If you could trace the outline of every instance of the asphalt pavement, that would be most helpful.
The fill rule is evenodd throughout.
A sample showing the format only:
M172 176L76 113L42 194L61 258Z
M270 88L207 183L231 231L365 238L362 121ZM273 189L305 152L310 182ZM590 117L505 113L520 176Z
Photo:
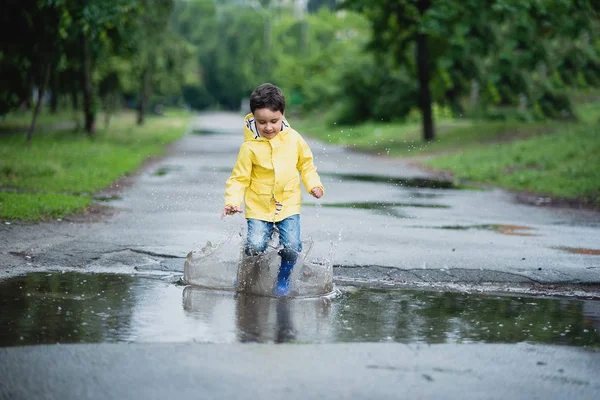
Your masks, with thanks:
M107 399L212 398L311 399L319 397L334 399L362 398L537 399L594 399L600 396L598 351L556 345L456 343L439 344L363 343L327 344L291 344L119 343L25 346L0 348L0 399ZM302 235L315 243L309 258L334 263L334 282L341 286L356 285L471 291L493 291L597 296L600 279L600 212L523 204L513 194L497 189L460 189L402 160L368 154L309 140L327 193L320 201L303 194ZM221 219L224 188L242 140L242 115L230 113L204 113L197 117L188 135L171 146L165 158L149 163L135 176L100 194L113 199L106 203L112 211L98 219L73 217L37 224L3 221L0 225L0 280L29 272L68 271L181 276L186 255L209 242L219 244L243 231L245 222L242 216ZM179 297L175 303L163 306L181 308Z
M600 284L600 213L588 210L521 204L514 194L498 189L457 189L437 180L435 176L402 160L356 152L351 149L309 140L327 194L317 201L305 192L302 214L302 235L315 241L310 256L315 260L329 259L335 266L335 277L338 282L396 285L419 285L460 289L461 285L474 289L530 291L532 287L567 288L574 294L585 284ZM100 218L99 222L79 222L68 219L39 224L27 224L5 221L0 225L0 272L4 278L29 271L60 269L109 272L129 272L155 270L182 271L184 259L191 250L200 248L207 242L220 243L233 232L243 232L245 221L242 215L221 219L225 181L229 175L242 140L242 115L231 113L206 113L198 116L187 135L171 147L166 157L148 165L123 188L116 187L102 194L116 199L106 203L116 215Z
M596 373L600 368L600 358L597 353L567 347L526 345L472 344L407 345L395 343L379 344L374 343L315 345L211 345L189 343L185 344L109 344L0 348L1 399L19 400L24 399L70 400L105 399L271 399L433 399L545 399L597 399L600 394L600 382Z

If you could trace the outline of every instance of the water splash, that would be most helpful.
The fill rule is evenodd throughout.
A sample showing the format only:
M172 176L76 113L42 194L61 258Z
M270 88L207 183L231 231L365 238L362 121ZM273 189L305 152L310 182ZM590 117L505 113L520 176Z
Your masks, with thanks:
M275 229L265 252L257 256L247 256L243 251L244 234L240 232L230 232L228 237L222 243L212 244L209 240L203 248L192 251L187 255L184 266L184 283L212 289L225 290L236 290L264 296L270 296L281 263L278 233ZM330 248L326 258L314 261L307 259L315 243L310 237L303 241L303 250L300 254L291 276L291 296L298 297L308 297L329 295L334 292L333 283L333 257L337 243L332 240L330 234L325 230L330 238ZM337 241L341 238L341 231Z

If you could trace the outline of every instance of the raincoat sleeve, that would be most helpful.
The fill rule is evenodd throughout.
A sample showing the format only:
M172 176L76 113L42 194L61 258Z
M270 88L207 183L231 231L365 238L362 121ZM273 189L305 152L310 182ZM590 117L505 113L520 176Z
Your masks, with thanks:
M309 193L313 188L318 187L325 191L313 161L313 155L308 145L301 136L298 142L298 159L297 168L300 172L303 183L306 189Z
M240 207L244 198L245 192L250 183L252 166L251 151L244 146L242 146L238 154L237 160L230 177L226 182L225 201L225 206L230 205Z

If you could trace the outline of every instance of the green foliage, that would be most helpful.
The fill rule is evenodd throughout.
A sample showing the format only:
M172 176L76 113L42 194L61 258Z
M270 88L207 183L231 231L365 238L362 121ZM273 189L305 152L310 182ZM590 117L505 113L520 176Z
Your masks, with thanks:
M416 66L412 59L417 33L427 35L430 52L430 63L435 72L431 81L432 101L449 104L456 114L463 114L466 99L470 97L470 108L480 109L478 115L485 115L488 109L500 106L520 107L524 119L559 118L573 118L572 107L565 93L566 88L596 85L600 77L599 60L598 34L599 25L597 18L600 7L598 2L552 0L543 2L532 0L517 2L510 0L496 0L492 2L440 0L435 2L416 0L379 0L375 1L347 0L342 3L344 7L362 12L371 22L374 37L369 46L378 56L393 60L415 72Z
M274 52L281 55L273 69L273 81L281 86L288 95L293 95L302 99L299 109L303 111L337 109L345 106L344 110L333 112L333 119L349 117L357 110L361 116L360 103L355 107L351 105L341 105L345 101L339 95L353 89L367 93L371 88L364 85L373 86L367 72L360 76L362 69L367 67L376 68L371 57L364 54L363 48L368 38L368 27L365 20L355 13L335 14L322 8L317 14L307 15L304 23L292 15L281 18L275 26L273 34L277 39L273 44ZM374 98L377 92L373 92L370 98ZM351 101L354 96L345 96ZM303 28L306 36L302 39ZM366 77L361 81L357 80Z
M186 83L184 96L188 104L197 109L206 108L210 105L219 105L231 109L238 109L242 98L247 97L253 86L266 79L266 75L258 76L269 60L265 53L263 42L267 12L234 4L222 4L218 9L213 2L198 0L196 1L177 1L172 19L173 29L195 48L195 57L196 65L194 78Z
M310 12L317 12L323 7L333 11L336 7L336 0L308 0L307 3L307 10Z
M423 143L420 139L420 126L415 122L367 122L350 126L327 125L317 118L290 120L291 124L301 133L318 138L323 141L342 145L376 154L398 156L427 156L427 165L452 172L456 178L492 184L512 189L574 199L584 202L600 204L600 167L598 155L600 153L600 105L597 101L578 105L575 111L582 121L578 123L556 122L548 120L538 122L500 121L478 121L463 119L452 119L438 115L438 126L439 134L434 142Z
M0 57L4 79L1 84L0 113L5 113L29 101L34 88L42 89L49 83L54 110L60 96L70 95L76 108L82 96L85 128L91 135L94 131L96 114L100 105L108 115L117 111L125 95L131 100L139 96L145 104L153 94L157 100L177 103L181 97L181 87L194 81L187 72L196 70L195 66L189 64L196 49L171 29L170 23L174 0L99 0L77 1L55 0L10 0L1 6L0 13L4 19L3 29L9 30L3 35Z
M426 34L431 72L430 88L433 103L451 109L453 114L528 120L551 118L573 118L572 106L564 92L571 87L587 87L600 82L598 25L593 16L597 9L593 2L555 1L550 2L499 0L493 2L440 0L435 2L412 0L346 0L341 6L358 12L334 11L328 1L310 1L307 14L300 14L276 1L256 3L234 1L217 3L196 0L176 3L173 24L178 33L197 48L198 80L187 89L187 101L203 108L208 102L236 110L253 88L261 82L269 81L281 86L288 97L289 112L329 111L327 117L330 122L351 123L368 119L389 121L402 119L418 106L417 66L414 55L417 34ZM560 9L565 14L552 13L553 9ZM421 3L429 3L424 10Z
M57 50L59 39L60 20L61 16L60 8L47 1L35 0L6 0L0 7L0 23L2 31L0 42L0 73L2 77L0 81L0 114L4 114L19 106L30 98L33 86L45 85L47 80L47 69L52 68L58 63L59 55Z
M161 154L166 144L181 137L186 132L188 119L187 115L176 115L169 117L171 113L167 110L167 117L154 117L147 127L134 126L133 115L127 114L119 116L109 130L101 130L94 141L79 136L72 132L51 129L43 130L28 150L24 145L24 136L20 134L4 134L0 136L0 187L21 191L23 196L32 196L28 203L32 208L27 217L23 217L23 207L13 203L22 198L11 192L6 195L0 210L0 217L13 218L35 219L67 213L76 209L80 210L88 204L93 193L109 185L117 179L138 168L148 157ZM60 194L65 196L65 207L59 207Z

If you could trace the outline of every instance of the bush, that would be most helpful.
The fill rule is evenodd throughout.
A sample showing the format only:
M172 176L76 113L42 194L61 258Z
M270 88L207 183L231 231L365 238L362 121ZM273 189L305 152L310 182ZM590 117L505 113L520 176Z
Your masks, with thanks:
M214 103L214 99L206 89L206 88L199 86L191 86L187 85L182 88L182 93L184 101L187 104L193 109L198 110L203 110L208 108Z

